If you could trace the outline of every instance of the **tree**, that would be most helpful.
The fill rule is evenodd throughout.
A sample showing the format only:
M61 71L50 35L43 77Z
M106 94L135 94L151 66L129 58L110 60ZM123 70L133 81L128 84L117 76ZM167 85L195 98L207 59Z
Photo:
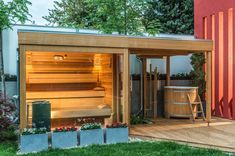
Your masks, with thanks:
M194 22L194 15L193 4L194 0L155 0L152 4L155 11L154 10L155 16L155 18L159 19L161 27L161 32L165 33L182 34L193 34Z
M155 18L159 19L161 27L161 32L165 33L182 34L193 34L194 30L194 19L193 0L157 0L152 3L154 10L155 14ZM193 68L191 72L193 78L192 85L200 87L199 88L199 94L202 100L204 99L205 88L206 84L205 79L205 73L203 65L205 64L205 57L203 53L199 54L193 54L190 59L191 59L191 64Z
M2 87L2 93L4 96L5 98L6 94L5 79L3 56L2 45L2 31L7 28L11 28L11 25L18 22L23 23L27 20L28 20L28 16L30 16L27 6L32 4L27 0L13 0L10 2L4 3L4 1L2 0L0 0L0 40L0 71Z
M117 32L118 34L141 35L145 32L147 32L151 35L158 33L160 27L159 22L156 18L152 18L151 21L147 21L145 17L150 13L149 11L152 6L150 2L154 1L152 0L99 0L62 0L59 2L54 2L54 8L49 10L49 15L44 17L49 23L51 25L67 26L76 28L95 29L101 30L102 32L112 34L110 33Z

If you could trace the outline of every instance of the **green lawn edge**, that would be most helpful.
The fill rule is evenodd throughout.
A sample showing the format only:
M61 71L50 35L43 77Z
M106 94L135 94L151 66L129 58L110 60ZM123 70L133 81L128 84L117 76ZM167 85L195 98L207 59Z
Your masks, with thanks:
M96 155L103 156L143 156L143 155L150 156L160 156L164 155L169 156L189 156L202 155L217 156L230 155L234 155L234 154L214 149L201 148L191 147L187 145L178 144L173 142L159 141L142 141L138 142L122 143L117 144L105 145L94 145L86 147L77 147L77 148L61 150L57 149L45 151L39 153L31 154L27 154L27 156L67 156L67 155L72 156L92 156ZM4 143L0 143L0 156L11 156L15 155L18 150L17 143L15 142L6 142Z

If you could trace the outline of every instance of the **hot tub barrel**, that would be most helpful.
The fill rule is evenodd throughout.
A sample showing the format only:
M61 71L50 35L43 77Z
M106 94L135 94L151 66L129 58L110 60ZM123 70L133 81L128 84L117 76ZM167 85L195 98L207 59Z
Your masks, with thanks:
M189 118L192 116L191 113L189 105L189 103L187 95L189 94L192 101L195 101L198 93L198 87L193 87L175 86L165 86L164 89L164 103L165 117L167 118L174 117Z

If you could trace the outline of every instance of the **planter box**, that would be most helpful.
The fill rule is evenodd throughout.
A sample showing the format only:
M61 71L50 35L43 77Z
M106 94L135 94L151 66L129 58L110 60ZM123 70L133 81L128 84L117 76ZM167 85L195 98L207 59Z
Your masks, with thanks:
M77 138L77 131L72 131L74 132L53 132L51 136L52 142L52 148L63 148L61 149L65 148L69 148L76 147L78 143Z
M48 134L35 134L31 135L21 135L20 142L20 152L23 153L37 152L45 150L49 149L48 148Z
M103 129L95 129L91 130L80 130L80 144L81 146L85 146L93 144L103 144L104 142L104 140Z
M105 142L108 144L117 143L128 142L128 128L106 128L105 133Z

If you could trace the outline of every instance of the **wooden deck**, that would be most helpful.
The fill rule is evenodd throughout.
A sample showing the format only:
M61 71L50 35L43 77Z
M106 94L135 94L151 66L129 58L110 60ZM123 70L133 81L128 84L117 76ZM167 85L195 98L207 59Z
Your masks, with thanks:
M147 139L166 140L170 140L185 143L202 147L202 146L207 147L218 148L223 150L235 152L235 121L219 118L212 118L212 123L211 121L209 128L207 123L201 120L197 120L194 124L193 122L187 119L157 119L154 124L146 125L137 125L131 126L130 131L131 136L134 136Z

